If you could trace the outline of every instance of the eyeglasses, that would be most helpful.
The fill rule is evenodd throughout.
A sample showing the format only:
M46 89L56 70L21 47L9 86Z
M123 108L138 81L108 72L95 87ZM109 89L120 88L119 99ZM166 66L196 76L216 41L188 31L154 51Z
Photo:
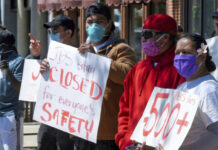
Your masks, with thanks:
M58 32L57 29L51 28L49 28L48 31L49 34L56 34Z
M57 28L49 28L48 31L49 34L53 34L65 32L67 30L61 31L59 32Z
M152 38L153 37L159 34L163 34L166 32L159 32L148 30L143 30L141 36L145 38L146 39Z

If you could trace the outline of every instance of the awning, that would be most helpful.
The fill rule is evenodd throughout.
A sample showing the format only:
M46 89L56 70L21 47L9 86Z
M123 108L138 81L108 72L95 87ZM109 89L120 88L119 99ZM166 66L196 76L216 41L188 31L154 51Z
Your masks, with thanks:
M118 6L122 4L127 4L135 2L136 3L142 3L142 2L147 4L151 2L151 1L156 3L160 2L164 2L167 0L106 0L106 2L109 6L114 5L114 6Z
M69 9L73 9L77 7L80 8L86 8L91 4L97 1L95 0L38 0L38 10L42 11L57 10L55 11Z

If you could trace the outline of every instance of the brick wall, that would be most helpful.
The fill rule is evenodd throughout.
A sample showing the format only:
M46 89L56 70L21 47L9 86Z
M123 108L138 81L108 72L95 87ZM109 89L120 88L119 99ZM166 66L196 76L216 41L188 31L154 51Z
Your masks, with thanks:
M176 20L178 25L181 25L182 23L183 17L182 19L183 14L182 16L183 9L182 11L183 7L183 0L166 0L166 13L171 16Z

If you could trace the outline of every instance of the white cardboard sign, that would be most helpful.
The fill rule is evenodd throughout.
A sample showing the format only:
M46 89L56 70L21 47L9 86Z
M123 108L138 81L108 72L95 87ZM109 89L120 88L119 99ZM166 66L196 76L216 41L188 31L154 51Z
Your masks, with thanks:
M191 126L198 106L199 100L197 96L182 92L178 90L166 89L159 88L155 87L149 100L145 110L132 135L130 140L135 140L142 144L145 141L148 146L157 147L160 143L165 150L174 150L179 149L187 134Z
M63 44L53 41L51 41L49 48L48 59L50 66L50 70L46 73L42 75L42 79L37 99L34 115L34 119L40 122L64 131L89 141L96 143L97 135L98 128L100 119L101 109L104 92L106 85L108 77L111 61L110 59L97 55L90 53L80 54L76 48Z
M209 48L210 56L212 56L212 58L213 62L217 65L215 66L218 66L218 36L214 36L216 37L213 37L209 39L205 40L207 41L207 44ZM216 70L211 73L217 81L218 79L218 68L216 68Z
M19 96L19 100L25 101L36 102L38 91L40 84L41 79L41 75L39 71L40 65L40 60L29 59L25 59L23 74L22 79L21 87Z

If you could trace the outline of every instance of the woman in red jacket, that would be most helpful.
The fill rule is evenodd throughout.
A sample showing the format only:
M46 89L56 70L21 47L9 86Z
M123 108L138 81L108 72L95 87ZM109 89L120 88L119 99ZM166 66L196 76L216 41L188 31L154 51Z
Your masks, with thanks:
M185 81L185 79L179 75L173 65L173 62L175 54L175 42L177 31L177 25L175 20L169 16L164 14L155 14L148 17L144 23L142 34L142 50L147 56L146 60L140 62L135 65L128 74L125 80L124 87L124 92L120 100L119 105L120 109L118 117L118 132L115 137L116 143L121 150L125 150L125 148L132 144L130 137L143 113L147 103L153 90L155 86L163 88L171 88L175 89L179 85Z

